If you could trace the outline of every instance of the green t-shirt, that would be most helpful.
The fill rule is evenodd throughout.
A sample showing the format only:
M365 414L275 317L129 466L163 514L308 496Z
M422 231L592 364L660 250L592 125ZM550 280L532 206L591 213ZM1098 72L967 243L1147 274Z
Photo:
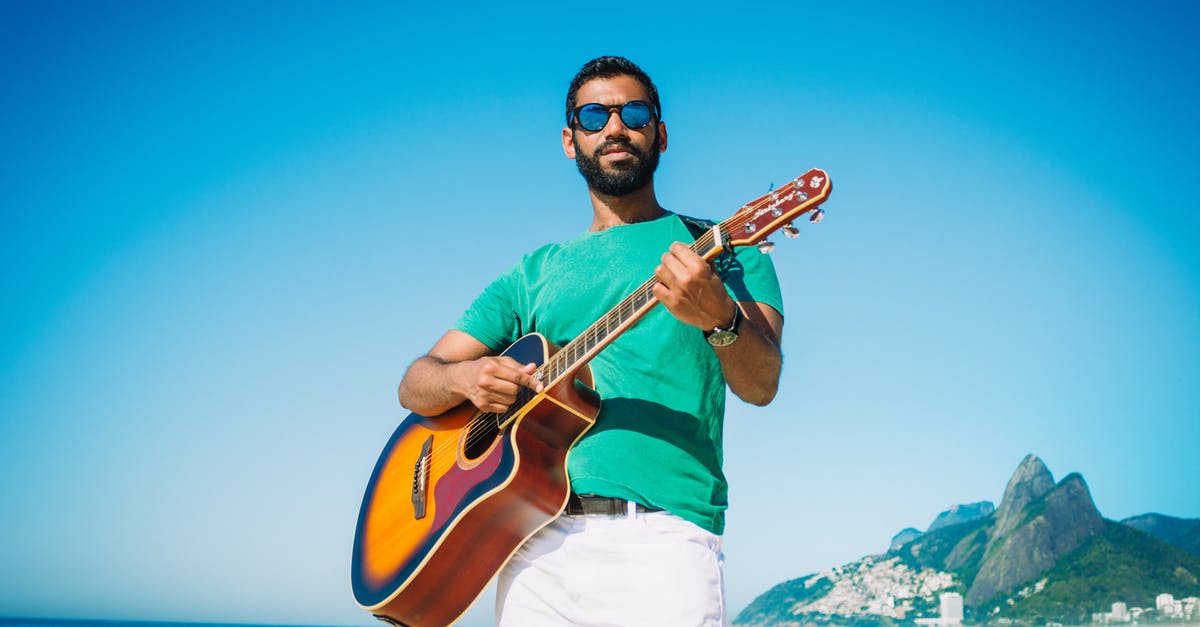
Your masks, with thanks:
M722 432L726 386L716 355L697 328L681 323L660 304L590 361L597 390L603 399L597 423L573 448L567 461L572 487L578 493L624 498L669 511L718 535L723 532L728 487L722 468ZM488 286L454 326L499 352L528 332L537 332L562 347L652 276L672 241L691 243L695 238L679 216L670 213L654 220L585 233L569 241L538 248ZM734 300L762 302L782 313L782 300L774 268L768 256L751 247L738 250L733 259L719 257L715 264Z

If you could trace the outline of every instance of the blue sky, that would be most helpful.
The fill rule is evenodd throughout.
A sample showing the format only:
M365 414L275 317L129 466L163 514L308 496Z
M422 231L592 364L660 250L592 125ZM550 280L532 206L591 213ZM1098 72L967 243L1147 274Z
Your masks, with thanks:
M659 198L671 210L716 218L811 167L826 168L835 184L825 221L775 249L787 309L782 392L765 410L731 402L725 467L732 483L726 543L729 602L735 612L773 584L881 551L901 527L924 527L951 504L999 497L1023 455L1038 453L1057 476L1082 472L1103 515L1116 519L1151 511L1200 518L1200 221L1196 199L1200 140L1195 3L931 3L574 5L409 7L401 4L14 2L0 4L0 434L0 615L352 624L372 624L348 592L349 550L361 491L381 446L403 415L394 388L408 363L428 348L488 281L530 248L576 235L591 222L585 189L558 142L565 85L583 61L603 53L629 55L657 80L671 141L658 175ZM466 624L486 624L490 610L482 606Z

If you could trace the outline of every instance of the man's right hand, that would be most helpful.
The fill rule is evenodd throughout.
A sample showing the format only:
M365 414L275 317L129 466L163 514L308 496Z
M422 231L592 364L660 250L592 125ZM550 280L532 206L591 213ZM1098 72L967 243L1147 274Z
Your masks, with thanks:
M504 413L514 403L521 388L528 388L536 392L541 392L543 388L542 382L532 376L538 367L535 363L522 364L509 357L503 356L488 356L456 364L454 380L456 384L456 391L468 400L481 411L496 413Z
M509 357L496 355L494 351L470 335L452 329L446 333L427 354L419 358L410 365L399 386L398 393L401 405L424 416L437 416L467 400L482 411L500 413L509 410L522 386L541 393L543 387L542 382L532 376L536 368L535 364L523 364Z

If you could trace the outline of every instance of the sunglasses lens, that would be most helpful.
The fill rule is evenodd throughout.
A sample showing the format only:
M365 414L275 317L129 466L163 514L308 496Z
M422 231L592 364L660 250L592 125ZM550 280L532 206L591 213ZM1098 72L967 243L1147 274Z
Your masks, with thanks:
M577 109L577 116L579 124L582 128L588 131L597 131L603 128L607 123L610 116L609 109L601 105L592 103L582 106Z
M624 125L630 129L639 129L644 127L650 122L651 114L650 106L647 103L639 101L632 101L625 104L621 110L621 119Z

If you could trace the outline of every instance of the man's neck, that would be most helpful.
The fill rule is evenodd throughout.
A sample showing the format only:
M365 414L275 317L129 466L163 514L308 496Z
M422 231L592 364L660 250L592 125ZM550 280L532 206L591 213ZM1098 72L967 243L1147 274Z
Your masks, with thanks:
M655 219L667 213L659 204L655 195L653 183L649 183L644 188L623 196L610 196L599 193L589 188L594 216L593 222L589 230L595 232L603 231L614 226L637 223Z

